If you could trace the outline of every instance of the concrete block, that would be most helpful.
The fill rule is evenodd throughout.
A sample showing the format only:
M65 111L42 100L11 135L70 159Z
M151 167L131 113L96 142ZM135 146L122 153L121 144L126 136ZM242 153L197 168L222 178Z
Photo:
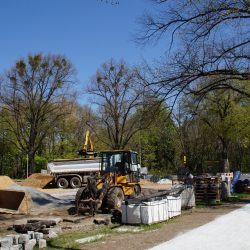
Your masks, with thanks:
M45 228L41 231L45 234L49 234L48 235L50 234L55 233L57 234L62 232L62 228L60 227L55 227L51 228Z
M53 221L57 224L56 225L59 223L63 221L63 219L59 217L50 217L47 219Z
M49 237L50 239L58 237L58 234L56 232L52 231L50 231L48 235L48 239Z
M43 233L37 232L35 232L34 235L34 237L36 240L43 239Z
M32 243L26 243L25 245L24 243L24 248L22 249L27 250L33 250L33 246L34 247Z
M10 248L12 246L13 242L13 238L11 236L8 236L0 238L0 242L1 248Z
M27 234L21 234L18 240L18 243L23 244L25 244L29 242L29 235Z
M9 250L22 250L22 245L20 244L18 245L14 245L9 248Z
M32 245L33 245L33 248L35 246L37 242L36 239L31 239L30 241L29 239L29 244Z
M39 239L38 244L39 249L46 248L47 247L47 243L45 239Z
M18 240L20 236L21 235L15 234L10 234L12 235L8 235L6 236L12 237L13 241L13 244L16 245L18 244Z
M51 238L55 238L59 235L57 234L62 232L62 231L61 227L57 227L53 228L49 228L48 237Z
M30 241L32 239L34 239L34 231L28 231L27 233L29 236Z

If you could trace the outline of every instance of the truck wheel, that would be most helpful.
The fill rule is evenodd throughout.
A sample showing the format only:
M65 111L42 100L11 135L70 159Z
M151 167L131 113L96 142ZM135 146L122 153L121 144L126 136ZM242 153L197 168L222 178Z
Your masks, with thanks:
M57 187L59 188L63 188L64 189L68 188L69 184L68 180L65 178L62 177L58 179L57 182Z
M72 177L70 181L70 184L71 188L80 188L81 186L81 179L80 181L79 177L75 177L77 176L73 177Z
M124 195L122 189L118 187L113 187L109 189L107 196L106 203L109 209L121 209L121 206L124 199Z

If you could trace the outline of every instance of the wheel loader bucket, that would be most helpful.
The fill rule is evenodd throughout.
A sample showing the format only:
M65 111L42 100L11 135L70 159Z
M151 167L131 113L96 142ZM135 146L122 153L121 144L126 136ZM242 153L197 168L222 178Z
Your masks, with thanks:
M31 197L29 193L24 191L6 190L0 190L0 212L13 213L28 214L30 210L31 209L32 201Z

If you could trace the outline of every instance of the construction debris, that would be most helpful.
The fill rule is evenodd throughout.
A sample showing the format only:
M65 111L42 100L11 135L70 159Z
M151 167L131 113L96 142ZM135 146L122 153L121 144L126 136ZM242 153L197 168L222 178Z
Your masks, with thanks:
M77 243L78 243L82 244L87 243L98 240L105 237L106 236L108 236L108 234L104 235L106 234L98 234L100 235L91 236L84 238L76 240L74 241Z
M21 222L15 223L13 224L13 228L16 232L21 233L27 233L29 231L34 231L36 232L41 231L45 228L48 228L52 226L54 226L57 224L52 220L41 220L39 221L35 220L33 221L27 221L27 223L19 223Z
M100 225L104 224L102 225L109 225L111 223L110 218L107 218L103 219L94 219L93 222L95 224Z

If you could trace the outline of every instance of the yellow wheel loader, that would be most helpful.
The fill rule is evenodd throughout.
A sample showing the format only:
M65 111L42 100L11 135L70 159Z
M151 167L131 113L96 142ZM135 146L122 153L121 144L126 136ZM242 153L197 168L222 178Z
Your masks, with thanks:
M88 179L87 186L79 189L75 197L76 211L77 215L80 209L89 212L93 215L99 208L111 210L114 209L120 209L124 198L133 197L138 196L141 191L141 186L139 176L140 170L140 166L138 162L138 157L136 152L124 150L115 150L111 151L105 151L101 152L101 167L100 176L93 178L91 177Z

